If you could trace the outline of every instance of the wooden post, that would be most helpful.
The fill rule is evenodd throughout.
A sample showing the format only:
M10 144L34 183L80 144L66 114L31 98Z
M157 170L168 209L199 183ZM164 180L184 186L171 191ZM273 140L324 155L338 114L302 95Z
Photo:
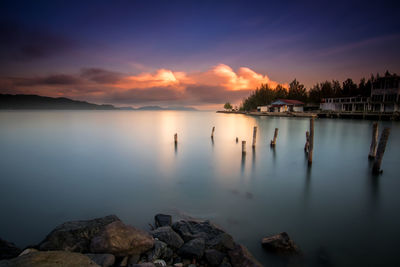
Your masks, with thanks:
M309 146L310 146L309 142L310 138L310 134L309 131L306 131L306 141L304 149L307 154L309 151Z
M378 146L376 155L372 171L374 175L375 174L378 174L382 172L380 168L381 166L382 161L386 146L389 136L390 132L390 128L384 128L384 130L382 132Z
M372 138L369 155L367 156L371 159L372 159L376 157L377 150L378 136L378 124L379 123L375 122L373 124Z
M212 129L211 137L213 140L214 135L215 127L214 125Z
M238 137L236 137L236 143L238 143Z
M309 143L308 161L308 164L312 164L313 153L314 137L314 118L311 118L310 121L310 126Z
M252 147L254 148L256 144L256 140L257 128L258 127L254 126L253 131L253 138Z
M273 141L272 139L270 145L273 146L277 145L276 144L276 140L278 135L278 128L275 128L274 136Z
M242 155L245 155L246 153L246 141L242 141Z
M176 145L178 142L178 137L176 132L174 135L174 141Z

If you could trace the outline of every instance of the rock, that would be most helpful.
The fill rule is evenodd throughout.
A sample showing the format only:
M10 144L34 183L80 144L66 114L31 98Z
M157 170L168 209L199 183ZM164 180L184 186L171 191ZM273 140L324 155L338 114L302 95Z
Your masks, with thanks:
M116 221L120 221L118 217L114 215L110 215L105 217L90 220L72 221L64 223L58 226L51 232L48 235L39 245L39 250L62 250L74 252L89 253L89 246L92 238L102 231L106 225Z
M172 266L177 267L183 267L184 266L183 263L176 263Z
M135 254L131 256L128 261L128 266L134 264L138 263L140 259L140 255L139 254Z
M203 253L205 253L205 257L208 262L211 266L219 266L224 258L225 256L225 254L218 251L219 250L212 249L208 249Z
M20 249L13 243L0 239L0 260L6 259L10 259L16 257L21 253L21 249Z
M144 263L129 265L129 267L154 267L156 266L152 263L150 262L146 262Z
M220 264L219 267L231 267L232 265L231 264L227 262L224 262Z
M202 238L195 238L197 239L193 239L187 242L178 250L178 254L183 256L190 257L190 258L195 257L198 259L199 259L203 256L205 248L205 240Z
M115 256L111 254L84 254L87 256L93 261L100 266L105 267L113 266L115 262Z
M207 247L216 249L221 251L225 251L234 249L235 245L232 236L226 233L222 233L207 241L206 244Z
M147 233L141 230L135 228L131 226L126 225L120 221L116 221L109 224L105 227L101 233L93 238L91 242L90 247L91 252L96 253L109 253L114 255L118 257L126 256L136 254L140 254L152 248L154 244L154 239Z
M167 265L165 261L163 260L159 260L161 259L157 260L153 262L156 267L167 267Z
M244 246L240 245L236 245L234 249L228 252L232 266L235 267L262 267L262 266Z
M160 259L164 259L165 261L169 261L172 257L174 253L167 245L167 244L159 240L155 240L154 243L154 249L147 253L147 259L149 262L153 262L156 260Z
M300 252L299 248L289 236L286 232L283 232L272 236L266 237L262 239L262 244L263 248L269 251L286 254L299 254Z
M155 216L155 223L156 227L171 226L172 222L172 217L169 215L162 214L158 214L156 215Z
M128 262L129 258L128 256L125 256L121 261L119 264L119 267L124 267L128 266Z
M151 232L152 236L164 242L170 246L177 249L181 247L184 243L184 242L180 236L169 226L163 226L165 227L160 227L152 231Z
M33 252L38 252L38 250L33 248L28 248L26 249L19 254L18 256L22 256Z
M27 267L25 266L34 267L74 267L78 266L83 267L100 267L96 263L92 261L89 257L83 254L64 251L40 251L38 252L34 252L9 260L0 261L0 267Z
M196 238L203 238L206 242L212 239L225 232L221 229L207 221L185 221L181 220L173 224L172 227L183 239L186 242Z

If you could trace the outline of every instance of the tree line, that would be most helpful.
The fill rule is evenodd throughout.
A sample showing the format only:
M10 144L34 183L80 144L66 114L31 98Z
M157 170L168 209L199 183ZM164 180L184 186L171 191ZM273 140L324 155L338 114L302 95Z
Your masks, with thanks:
M263 84L252 92L250 96L244 99L240 107L241 110L247 111L256 109L259 106L269 105L274 101L279 98L299 100L306 103L319 104L323 98L338 97L361 96L370 96L373 83L380 79L380 75L378 73L376 76L372 75L369 79L362 78L357 85L352 79L348 78L342 84L338 80L326 81L316 84L308 90L296 78L290 83L288 88L283 87L282 85L278 85L274 90L267 84ZM391 74L387 71L383 77L399 77L395 74Z

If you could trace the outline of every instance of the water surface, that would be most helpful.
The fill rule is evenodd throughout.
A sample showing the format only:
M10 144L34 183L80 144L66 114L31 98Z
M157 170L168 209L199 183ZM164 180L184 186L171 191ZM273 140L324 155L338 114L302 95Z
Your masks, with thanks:
M22 246L38 243L53 228L64 221L97 217L114 213L127 223L146 229L156 213L165 211L177 216L210 219L232 234L237 242L244 243L263 264L286 265L284 261L263 251L260 245L261 237L286 230L304 252L305 266L330 265L334 266L361 265L400 265L397 255L400 232L400 216L398 211L400 202L400 123L384 122L380 124L380 130L385 126L391 127L391 133L382 166L384 174L377 178L370 175L371 166L367 158L372 128L372 121L320 119L315 121L315 140L314 161L311 169L307 167L307 161L304 153L305 133L309 126L309 119L256 117L208 112L150 111L1 111L0 116L0 211L2 215L0 222L0 237ZM272 150L269 145L275 128L280 128L276 148ZM253 126L258 126L256 149L251 149ZM242 157L240 140L247 140L247 155ZM173 134L178 133L179 145L174 147ZM211 128L216 127L214 141L210 140Z

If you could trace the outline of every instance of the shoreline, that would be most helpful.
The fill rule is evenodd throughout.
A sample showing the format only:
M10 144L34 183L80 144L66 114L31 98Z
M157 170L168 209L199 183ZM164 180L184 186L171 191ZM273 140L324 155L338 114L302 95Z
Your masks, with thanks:
M241 111L216 111L217 113L234 114L240 114L254 116L279 117L288 117L311 118L318 118L341 119L348 119L371 120L399 121L400 121L400 113L396 112L389 112L375 113L371 112L367 113L363 112L339 112L329 111L307 112L261 112L255 111L251 112Z

